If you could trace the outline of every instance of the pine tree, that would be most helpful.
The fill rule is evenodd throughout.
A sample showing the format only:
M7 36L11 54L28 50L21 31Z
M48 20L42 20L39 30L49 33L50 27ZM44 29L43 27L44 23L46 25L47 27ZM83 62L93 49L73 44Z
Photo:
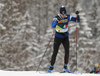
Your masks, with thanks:
M1 68L1 69L10 70L31 70L34 64L30 62L34 62L33 56L34 57L36 56L36 52L39 50L38 47L37 41L36 38L36 29L32 23L29 13L25 10L25 5L23 9L23 5L20 5L25 1L18 1L18 2L14 0L10 1L8 0L7 2L3 2L7 5L5 5L3 10L4 12L2 14L2 24L7 28L4 32L0 38L0 45L3 47L1 47L3 51L1 52L0 52L3 57L0 59L1 63L0 62ZM5 63L6 62L8 63Z
M92 66L94 61L93 59L94 57L90 55L94 53L95 54L96 54L96 50L95 45L92 44L94 44L93 39L90 38L93 36L92 29L89 25L88 22L87 17L86 19L87 14L85 12L81 11L83 13L80 13L81 22L79 23L79 27L78 31L79 29L78 34L78 47L77 45L78 49L77 52L78 50L78 72L81 72L81 70L84 72L89 72L91 70L90 66ZM86 65L90 65L88 66L86 68Z
M91 25L92 23L93 27L92 26L93 30L93 35L94 43L96 44L95 47L97 48L96 51L96 57L94 57L94 64L96 62L100 62L98 60L100 57L98 56L100 56L99 52L100 46L99 48L100 44L100 37L99 39L100 35L100 19L99 10L100 12L99 8L100 4L99 6L100 1L98 0L94 0L96 1L93 1L92 5L91 10L94 10L91 12L92 18L90 22Z

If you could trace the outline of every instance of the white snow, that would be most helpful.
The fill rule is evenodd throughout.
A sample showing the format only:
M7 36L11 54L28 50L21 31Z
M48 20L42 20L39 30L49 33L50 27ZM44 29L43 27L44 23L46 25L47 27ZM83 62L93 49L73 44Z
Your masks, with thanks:
M4 8L4 4L0 3L0 10L3 6Z
M0 28L4 30L7 28L5 27L4 27L0 22Z
M56 72L52 73L38 72L34 71L0 71L0 75L3 76L100 76L99 74L87 74L89 73L85 74L86 73L83 74L79 73L81 74L76 74L64 73L60 73Z
M53 30L51 27L53 17L59 13L59 8L61 5L65 5L69 14L74 17L76 17L75 10L76 12L76 9L80 11L80 15L81 21L80 23L72 22L69 23L70 45L70 53L69 62L68 66L70 70L74 72L76 68L76 54L75 56L76 50L75 51L76 45L76 24L77 26L77 44L78 62L77 67L78 65L78 72L87 73L91 71L94 66L95 61L96 62L100 63L100 16L99 11L100 13L100 8L99 10L100 4L100 0L95 0L99 2L96 3L95 1L91 0L78 0L78 2L75 1L77 0L63 0L65 1L57 0L53 0L49 1L45 0L19 0L20 1L12 0L0 0L0 69L9 71L13 70L12 72L15 70L26 70L26 69L30 70L34 70L38 65L37 63L39 63L41 59L53 33L54 28ZM54 35L53 37L48 48L42 63L40 67L43 70L49 67L50 59L51 59L51 55L53 51L53 49ZM57 62L55 63L55 71L61 71L62 68L64 63L64 49L62 45L61 45L59 49L58 55L57 58ZM95 3L95 7L93 6ZM32 74L36 74L34 73L32 72ZM56 67L56 66L58 66L60 67ZM24 72L25 71L21 72L24 73ZM1 71L0 73L1 75Z

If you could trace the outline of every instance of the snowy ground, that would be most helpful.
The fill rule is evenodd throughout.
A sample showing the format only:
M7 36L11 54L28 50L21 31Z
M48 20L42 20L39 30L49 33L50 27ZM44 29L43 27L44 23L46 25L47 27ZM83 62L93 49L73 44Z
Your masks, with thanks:
M100 76L100 74L76 74L62 73L55 72L53 73L45 73L41 72L29 71L0 71L0 76Z

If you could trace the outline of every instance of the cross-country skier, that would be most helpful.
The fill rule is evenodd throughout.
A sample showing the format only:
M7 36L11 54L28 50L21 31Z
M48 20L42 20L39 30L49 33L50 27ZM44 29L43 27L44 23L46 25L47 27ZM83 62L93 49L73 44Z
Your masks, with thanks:
M99 64L100 63L95 63L94 67L90 73L100 74L98 73L100 73Z
M77 17L73 17L68 14L67 15L67 11L65 7L63 6L61 6L60 9L60 14L59 14L53 18L52 24L52 28L56 28L55 36L54 40L53 49L53 54L52 55L50 68L46 71L49 72L51 72L54 68L54 64L56 60L56 58L60 44L62 43L64 47L65 52L64 63L64 71L69 72L69 69L67 67L69 56L69 38L68 25L69 21L78 22L80 22L80 18L78 14L80 12L77 11L76 13Z

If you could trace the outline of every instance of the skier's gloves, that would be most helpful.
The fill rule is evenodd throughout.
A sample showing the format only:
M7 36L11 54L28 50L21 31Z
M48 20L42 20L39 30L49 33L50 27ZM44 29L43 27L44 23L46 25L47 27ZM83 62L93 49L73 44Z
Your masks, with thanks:
M61 19L62 18L58 16L57 21L59 22Z
M77 16L76 19L77 20L79 21L79 14L78 16L79 12L80 11L77 11L75 12Z
M79 11L74 12L78 15L79 13Z

